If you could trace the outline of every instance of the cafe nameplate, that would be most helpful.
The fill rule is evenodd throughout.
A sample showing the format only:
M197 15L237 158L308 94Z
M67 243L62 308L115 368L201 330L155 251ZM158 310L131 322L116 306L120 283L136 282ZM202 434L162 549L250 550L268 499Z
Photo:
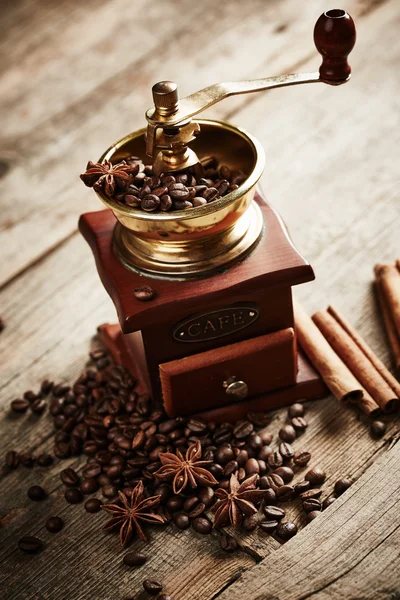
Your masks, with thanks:
M254 306L244 306L240 306L228 307L199 314L189 318L177 325L173 331L173 336L176 341L183 342L198 342L216 339L231 334L252 324L259 317L259 310Z

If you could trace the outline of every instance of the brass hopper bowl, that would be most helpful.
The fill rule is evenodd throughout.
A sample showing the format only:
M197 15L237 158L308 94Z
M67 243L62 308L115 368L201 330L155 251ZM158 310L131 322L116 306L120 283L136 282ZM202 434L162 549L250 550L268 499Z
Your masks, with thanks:
M232 169L241 169L249 176L238 188L220 199L200 207L166 213L150 213L124 205L99 193L100 198L113 212L118 221L114 234L114 250L121 261L128 268L141 271L152 276L181 278L205 276L245 256L259 240L263 229L263 219L258 205L253 201L256 185L262 175L265 163L265 156L262 146L253 136L234 126L223 122L199 119L201 133L190 146L200 159L209 156L215 156L221 164L226 164ZM146 157L145 128L125 137L106 150L99 161L108 160L116 164L129 155L139 156L145 163L150 161Z

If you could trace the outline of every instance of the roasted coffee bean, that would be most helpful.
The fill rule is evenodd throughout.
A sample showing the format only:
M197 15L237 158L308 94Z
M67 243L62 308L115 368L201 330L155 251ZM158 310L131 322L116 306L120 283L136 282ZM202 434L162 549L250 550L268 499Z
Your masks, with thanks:
M331 496L331 497L324 498L326 499L322 502L322 510L324 510L330 506L336 499L334 496Z
M224 445L217 448L217 449L214 454L214 458L215 462L223 466L235 458L233 450L230 445Z
M256 515L248 515L246 516L245 516L242 522L242 526L245 531L253 531L257 526L258 521Z
M309 490L311 485L309 481L303 481L294 485L295 496L296 495L300 495L305 492Z
M56 516L48 518L45 525L47 530L51 533L56 533L62 530L62 529L64 525L63 521L60 517Z
M296 466L306 466L310 460L311 459L311 455L308 451L302 450L294 452L293 461Z
M276 468L273 473L281 477L284 483L288 483L293 479L294 475L293 471L290 467L284 466Z
M190 520L189 516L183 513L179 513L174 516L174 523L178 529L184 530L190 527Z
M212 523L205 517L198 517L194 519L193 519L191 524L194 531L200 534L205 535L211 533L212 527Z
M160 204L160 198L156 195L154 193L150 194L147 194L143 197L140 205L143 210L147 212L152 212L158 209L158 208Z
M253 424L249 421L239 421L236 425L233 430L233 435L238 439L242 439L246 438L251 434L253 433L254 428Z
M78 474L71 468L67 468L60 472L60 478L64 485L71 487L76 487L80 482L80 478Z
M166 186L158 186L152 189L152 193L160 198L164 195L168 193L168 187Z
M223 476L223 468L220 464L214 463L208 467L208 469L217 480L220 480Z
M46 467L51 465L54 461L53 456L47 453L43 453L37 457L37 464L42 467Z
M279 437L285 442L292 443L296 438L296 432L293 426L289 425L284 425L279 431Z
M36 553L42 550L43 544L41 540L34 536L23 536L18 542L18 548L26 553Z
M188 200L174 200L173 202L173 206L174 210L180 211L182 210L186 210L193 207L193 204Z
M24 467L31 468L34 466L35 460L35 456L28 452L24 452L26 453L21 453L19 456L20 464L24 466Z
M205 198L201 197L195 196L192 201L193 208L194 207L202 206L207 204L207 200Z
M82 475L86 478L90 478L97 477L100 475L102 470L100 464L96 463L98 462L88 463L82 470ZM123 457L118 457L118 461L119 460Z
M98 498L90 498L85 502L84 506L85 510L89 513L96 513L100 511L102 503L101 502Z
M237 448L235 452L235 454L237 450L236 458L236 462L237 462L239 467L244 467L249 457L247 450L243 449L239 449Z
M172 598L169 594L165 593L163 593L158 596L157 600L172 600Z
M80 489L83 494L86 495L94 493L99 489L99 485L96 479L94 478L87 478L82 481L80 485Z
M283 464L283 460L281 454L276 451L271 454L268 457L267 461L269 466L273 469L275 469L282 466Z
M184 500L182 496L173 496L168 499L168 500L166 505L169 510L173 512L178 511L183 509Z
M276 530L276 535L281 539L286 541L293 537L297 532L297 527L294 523L288 522L280 522Z
M343 478L344 479L340 479L335 483L334 488L334 492L336 496L340 496L341 495L351 486L353 482L349 479Z
M309 522L310 522L316 518L320 513L321 512L317 510L315 511L311 511L307 513L307 518Z
M254 432L247 438L246 442L247 446L251 448L253 450L258 452L262 447L263 446L263 442L259 434L255 432Z
M71 487L67 489L66 490L64 494L66 501L70 504L77 504L83 501L83 495L79 488L73 487Z
M215 495L214 490L210 487L202 487L197 490L197 496L200 502L206 506L204 507L209 507L213 504L215 499Z
M237 471L239 467L237 461L233 460L233 461L228 462L225 466L223 471L224 477L228 477L229 476L233 473Z
M40 393L44 395L48 395L51 391L53 387L53 381L47 379L42 382L40 390Z
M305 512L317 511L321 511L323 509L319 500L315 498L306 498L308 499L304 499L302 505Z
M304 500L311 499L319 499L322 494L322 490L320 489L309 489L300 493L300 497Z
M135 298L141 301L148 301L153 299L155 295L155 293L154 289L149 286L143 286L141 287L135 288L133 291Z
M112 498L116 496L118 492L118 488L114 485L113 484L109 484L102 487L102 494L107 498Z
M135 566L140 566L144 565L147 560L146 556L138 552L128 552L123 558L123 563L128 566L132 567Z
M224 533L221 535L220 542L220 546L223 551L230 553L236 551L238 547L236 539L232 536L228 534Z
M274 503L276 500L276 493L274 489L270 488L269 488L264 491L263 498L264 502L268 504Z
M34 401L40 397L39 395L35 393L31 390L28 390L24 392L23 397L25 399L30 403L34 402Z
M308 424L306 420L302 417L296 417L291 420L291 423L293 427L296 431L301 432L305 430L308 426Z
M183 508L186 513L188 513L199 504L199 501L197 497L195 496L193 496L188 498L184 501Z
M30 406L31 411L35 414L40 415L44 412L47 406L47 402L43 399L39 398L33 402Z
M210 203L219 197L219 190L214 187L210 187L204 191L202 195L207 201L207 203Z
M279 521L275 519L276 520L264 520L260 521L258 525L261 530L269 534L272 534L276 529L279 523Z
M294 498L295 494L294 487L289 485L285 485L278 487L275 491L277 500L282 502L286 502L291 500Z
M9 469L15 469L18 467L19 463L19 456L16 452L11 450L7 452L5 456L5 460L6 464Z
M282 442L279 446L279 451L282 457L285 461L289 461L294 455L294 450L292 446L288 443L286 442Z
M159 594L162 590L162 585L159 581L147 579L143 581L143 587L146 592L152 596L155 596Z
M11 402L10 407L13 412L18 413L25 413L29 407L30 405L27 399L16 399Z
M249 458L246 463L244 467L246 474L249 476L260 473L260 467L258 461L254 458Z
M190 193L187 187L182 183L178 182L169 186L168 187L169 194L173 200L184 201L188 200Z
M47 494L45 490L40 486L36 485L29 487L27 494L30 499L34 501L40 501L44 500L47 496Z
M305 412L304 404L300 403L295 403L288 408L288 417L292 419L298 417L303 417Z
M267 476L267 479L268 483L272 489L276 490L277 487L280 487L284 485L284 482L281 476L273 472L271 475Z
M271 505L268 505L264 506L264 513L268 520L275 520L279 521L283 518L284 518L286 514L284 510L282 508L275 506Z
M173 204L172 200L169 194L164 194L160 199L160 210L164 212L168 211L172 208Z
M258 459L261 460L268 462L268 459L269 455L273 453L273 450L271 446L264 445L260 450L257 456Z
M125 202L128 206L135 208L138 208L141 204L141 200L139 196L139 190L137 193L133 193L133 190L128 190L132 193L124 194L123 193L123 197Z
M325 482L326 477L326 473L322 469L318 467L314 467L307 472L305 476L306 480L310 481L311 485L320 485Z
M386 424L383 422L378 420L374 420L371 424L370 429L371 434L374 438L378 439L382 437L386 432Z

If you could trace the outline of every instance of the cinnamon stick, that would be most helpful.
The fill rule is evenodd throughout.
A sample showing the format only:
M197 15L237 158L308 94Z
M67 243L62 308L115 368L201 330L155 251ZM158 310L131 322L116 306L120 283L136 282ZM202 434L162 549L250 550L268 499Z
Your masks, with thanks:
M329 306L327 310L331 315L340 325L345 332L351 337L370 362L372 366L386 382L393 391L395 396L399 399L400 397L400 383L386 367L384 364L345 318L334 307ZM398 408L400 404L400 400L396 400L394 403L387 403L383 408L384 412L389 412Z
M388 412L395 409L398 405L399 401L396 394L386 381L374 367L370 361L351 336L342 328L340 324L327 310L319 311L312 316L314 322L334 350L347 366L355 377L378 405L379 407Z
M298 303L294 300L294 308L297 338L301 346L307 355L313 365L319 373L334 396L341 401L355 403L365 412L368 414L376 413L380 408L368 393L360 384L348 368L336 353L324 337L321 332L312 320Z
M376 279L375 282L375 287L379 305L387 336L392 352L395 368L396 375L400 378L400 338L397 332L392 316L390 307L387 301L385 289L383 280L383 276L386 270L385 267L389 267L392 265L376 265L374 270Z

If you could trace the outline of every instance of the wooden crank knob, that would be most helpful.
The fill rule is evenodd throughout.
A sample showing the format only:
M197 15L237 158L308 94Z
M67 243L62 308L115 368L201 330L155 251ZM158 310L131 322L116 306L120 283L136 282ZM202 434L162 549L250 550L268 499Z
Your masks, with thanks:
M316 23L314 30L314 39L315 45L318 51L322 56L323 60L319 70L321 79L327 83L336 84L342 83L348 79L351 73L351 68L347 61L347 57L354 47L356 39L356 31L354 22L351 16L345 11L341 9L333 9L323 13Z

